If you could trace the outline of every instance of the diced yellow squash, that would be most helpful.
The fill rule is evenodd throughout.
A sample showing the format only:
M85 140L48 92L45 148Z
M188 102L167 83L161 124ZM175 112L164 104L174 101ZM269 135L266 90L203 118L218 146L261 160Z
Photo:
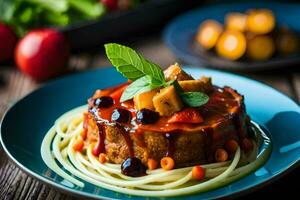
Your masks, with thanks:
M156 112L157 112L162 116L169 116L176 112L181 110L183 107L183 103L182 103L180 98L176 92L175 87L172 85L165 88L161 89L159 93L154 96L153 100L153 104L155 108Z
M136 95L135 95L133 99L134 103L135 109L140 110L144 108L151 110L155 110L152 99L159 91L158 89L155 89L153 90Z
M181 68L178 63L174 63L176 64L170 66L166 69L164 70L164 74L167 81L172 80L176 80L180 81L185 80L194 80L193 77L188 74L183 70Z
M211 91L213 88L213 86L211 77L202 76L199 80L203 82L204 86L204 91L207 92Z
M201 79L197 80L190 80L178 81L179 85L180 85L184 92L202 92L206 93L210 91L212 89L212 85L211 78L207 77L202 77Z

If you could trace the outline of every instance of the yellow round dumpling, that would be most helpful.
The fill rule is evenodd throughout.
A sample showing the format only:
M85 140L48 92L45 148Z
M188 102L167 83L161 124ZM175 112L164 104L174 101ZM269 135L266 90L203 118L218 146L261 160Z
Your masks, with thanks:
M266 34L271 32L275 27L275 17L272 11L268 9L255 9L257 10L252 10L248 11L247 22L247 31L249 31L256 34Z
M248 40L247 49L247 57L251 58L249 59L260 61L267 60L274 54L275 50L275 45L273 40L270 36L266 35L258 35L252 38L253 39Z
M244 54L246 50L246 39L243 33L239 31L231 30L227 30L223 32L218 41L216 46L216 50L218 55L227 59L234 60L236 60L242 57Z
M218 22L214 20L206 20L201 24L199 28L196 36L196 40L200 45L206 49L210 49L214 47L216 44L219 37L222 32L222 25Z
M246 15L242 13L238 13L234 12L235 13L230 13L226 15L225 20L225 26L227 29L240 31L242 32L246 31L247 15Z

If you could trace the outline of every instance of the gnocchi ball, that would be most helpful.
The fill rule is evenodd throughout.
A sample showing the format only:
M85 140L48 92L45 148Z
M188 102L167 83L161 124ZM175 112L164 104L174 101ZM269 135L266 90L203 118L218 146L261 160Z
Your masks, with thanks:
M268 9L254 9L256 10L252 10L248 11L247 22L247 30L253 33L258 34L267 34L274 30L275 24L275 17L272 11Z
M227 29L240 31L242 32L246 31L246 29L247 15L241 13L233 12L235 13L230 13L226 15L225 20L225 25Z
M210 49L214 47L216 44L219 37L222 32L223 27L222 26L220 23L214 20L205 20L200 26L197 33L196 38L197 42L203 47L206 49Z
M253 60L257 61L261 61L268 60L274 54L275 50L275 45L273 40L272 37L271 37L267 35L258 35L248 40L247 49L247 57L248 57Z
M234 60L236 60L242 57L244 54L246 50L246 40L245 36L242 32L234 30L227 30L223 32L218 41L216 46L216 50L218 55L227 59Z

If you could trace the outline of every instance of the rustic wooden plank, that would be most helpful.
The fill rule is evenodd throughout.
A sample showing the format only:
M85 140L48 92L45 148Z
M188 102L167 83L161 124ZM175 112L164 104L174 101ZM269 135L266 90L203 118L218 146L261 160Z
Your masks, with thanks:
M47 195L48 196L50 191L50 187L47 186L43 184L41 189L38 195L37 200L42 200L47 199Z
M9 75L10 71L9 70L0 68L1 69L0 72L0 105L2 101L3 103L5 100L4 101L6 94L7 96L7 91L6 89Z
M21 173L20 176L17 176L16 179L21 178L22 180L20 181L19 188L22 188L19 191L15 192L15 197L16 199L20 199L22 198L26 199L26 196L29 189L33 183L31 178L25 174L23 173ZM10 185L13 187L14 187L14 185Z
M1 167L0 172L3 176L1 177L0 192L0 196L5 197L8 199L12 199L15 194L15 191L18 187L18 182L22 180L23 177L18 173L20 173L20 169L15 166L15 165L8 161L7 160L7 164L3 165L6 167ZM5 159L7 159L6 157Z
M19 187L22 185L25 185L27 179L27 175L22 173L21 171L17 172L19 173L17 177L19 177L15 179L15 183L14 184L10 186L10 190L12 191L14 195L13 196L14 198L12 199L19 199L21 198L22 190L23 192L23 187Z
M37 199L38 195L42 185L42 183L31 177L28 177L27 180L30 185L27 190L23 190L23 194L22 196L26 198L24 199Z
M298 103L300 103L300 75L298 72L297 74L293 74L291 78L292 78L292 82L295 95L296 95L296 100L297 98Z
M30 77L25 76L20 72L16 69L12 69L6 76L5 81L0 91L0 104L7 104L15 101L27 94L39 86L39 84L29 78Z

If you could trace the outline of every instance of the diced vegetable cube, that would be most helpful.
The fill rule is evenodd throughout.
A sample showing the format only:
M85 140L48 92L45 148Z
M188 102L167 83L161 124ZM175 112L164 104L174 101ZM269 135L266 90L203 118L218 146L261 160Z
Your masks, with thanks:
M181 68L178 63L174 63L176 64L169 66L165 71L164 69L164 74L167 81L172 80L176 80L180 81L185 80L194 80L193 77L188 74L183 70Z
M210 91L212 89L212 85L211 78L207 77L202 77L201 79L197 80L189 80L179 81L179 85L180 85L184 92L202 92L206 93Z
M136 95L135 95L133 99L134 101L135 108L138 110L140 110L144 108L151 110L155 110L153 103L153 97L157 94L159 90L158 89L154 89L156 90L153 90Z
M153 100L153 104L155 108L156 111L162 116L167 116L171 115L176 112L182 109L183 107L183 103L182 103L180 98L176 92L175 88L172 84L171 86L169 86L160 90L160 91L161 92L154 96Z

